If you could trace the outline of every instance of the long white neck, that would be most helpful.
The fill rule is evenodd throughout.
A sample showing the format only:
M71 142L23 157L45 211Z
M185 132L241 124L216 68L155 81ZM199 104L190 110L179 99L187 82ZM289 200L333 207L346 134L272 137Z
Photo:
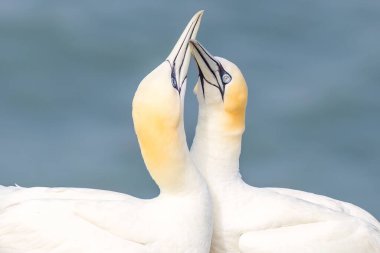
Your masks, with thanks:
M166 130L168 129L157 129L154 123L150 122L143 127L139 129L137 133L141 149L144 160L151 175L158 185L162 193L175 193L197 189L203 182L200 174L192 162L187 145L183 127L180 125L178 129Z
M199 110L196 132L191 149L191 156L196 166L204 176L210 187L215 183L224 184L241 177L239 170L239 159L241 151L241 143L244 130L244 126L240 129L235 129L232 131L226 129L226 119L224 113L217 110L212 110L200 107Z
M152 177L158 185L162 193L175 193L197 189L200 184L204 183L200 174L192 162L186 140L183 123L181 108L177 96L166 96L157 93L161 90L154 90L150 86L140 85L135 95L133 102L133 118L135 129L144 161Z

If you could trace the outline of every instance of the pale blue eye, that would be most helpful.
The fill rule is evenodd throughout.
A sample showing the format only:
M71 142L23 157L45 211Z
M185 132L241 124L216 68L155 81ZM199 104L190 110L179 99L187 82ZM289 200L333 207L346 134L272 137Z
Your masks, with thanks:
M227 74L224 74L222 77L223 83L225 83L225 84L230 82L231 80L231 76Z

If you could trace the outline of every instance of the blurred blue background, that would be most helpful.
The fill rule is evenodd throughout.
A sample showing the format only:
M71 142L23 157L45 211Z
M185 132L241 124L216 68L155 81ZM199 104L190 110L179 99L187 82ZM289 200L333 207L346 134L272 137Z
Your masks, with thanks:
M380 218L380 58L380 2L373 0L325 0L197 1L101 1L1 0L0 5L0 184L7 185L16 183L23 186L66 186L100 188L124 192L140 197L154 197L159 191L145 169L134 132L131 117L131 101L139 81L166 57L191 16L199 9L206 9L198 39L215 55L222 56L236 63L244 73L249 86L249 104L247 110L247 124L241 161L241 170L246 181L257 186L273 186L294 188L326 195L357 204ZM193 139L198 103L191 92L197 74L192 64L186 104L186 127L189 145Z

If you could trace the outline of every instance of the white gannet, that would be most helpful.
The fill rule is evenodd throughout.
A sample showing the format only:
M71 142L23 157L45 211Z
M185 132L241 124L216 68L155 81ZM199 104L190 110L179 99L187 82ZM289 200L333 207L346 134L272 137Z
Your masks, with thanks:
M175 252L190 253L209 252L211 240L212 226L211 199L205 182L191 161L186 141L183 123L183 99L185 91L187 72L191 55L188 41L196 36L203 12L199 11L190 21L167 59L142 80L134 96L132 113L136 132L144 160L148 170L160 189L160 195L153 199L146 200L119 193L89 189L0 187L0 253L77 253L81 252L102 253L162 253Z
M211 249L212 253L226 252L231 253L347 253L380 253L380 225L378 221L365 211L351 204L315 194L288 189L272 188L256 188L244 183L239 172L239 161L242 137L245 127L245 112L247 101L247 88L245 80L237 66L223 58L213 56L201 45L196 41L191 41L192 53L199 68L199 78L194 91L197 96L199 104L199 112L196 133L191 150L191 155L195 164L207 181L213 202L214 218L214 229Z

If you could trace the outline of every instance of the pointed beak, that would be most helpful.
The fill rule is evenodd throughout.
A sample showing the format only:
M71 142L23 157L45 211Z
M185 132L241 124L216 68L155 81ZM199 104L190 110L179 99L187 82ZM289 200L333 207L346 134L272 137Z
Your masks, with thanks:
M219 90L223 99L224 98L224 94L226 82L224 82L232 77L224 69L218 60L207 51L199 42L195 40L190 41L191 48L191 52L195 60L198 67L199 73L199 77L201 84L204 96L205 96L204 89L205 84L211 85L219 89Z
M187 79L187 74L191 55L189 46L189 42L191 39L195 39L200 26L201 20L203 13L203 9L194 15L182 33L179 39L172 50L167 59L171 67L171 80L173 87L177 89L179 93L185 87Z

